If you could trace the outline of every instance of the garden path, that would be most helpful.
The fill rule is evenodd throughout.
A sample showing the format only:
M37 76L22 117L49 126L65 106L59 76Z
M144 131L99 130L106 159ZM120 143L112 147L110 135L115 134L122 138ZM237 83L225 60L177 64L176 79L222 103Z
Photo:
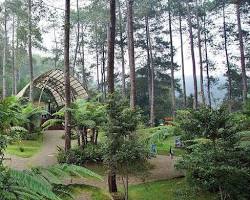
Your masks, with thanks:
M38 166L47 167L53 165L57 163L56 157L57 151L58 146L63 148L64 144L64 140L62 139L63 131L46 131L44 135L43 145L40 151L34 156L30 158L21 158L16 156L10 155L5 156L12 159L4 161L6 165L14 169L20 170L24 170L29 168ZM172 159L168 156L164 156L158 155L157 157L153 158L149 161L153 167L151 169L146 177L141 178L133 176L129 177L129 184L137 184L159 180L164 180L173 178L178 177L183 175L183 173L176 170L174 166L176 159ZM65 184L75 183L80 184L85 184L101 188L106 188L106 184L107 180L101 181L97 181L93 179L84 179L75 179L65 180ZM122 179L118 175L118 183L122 185Z
M143 183L157 181L162 180L166 180L184 176L184 173L180 171L177 171L174 166L176 162L176 159L172 159L168 156L162 156L160 155L154 158L153 158L149 161L150 163L153 167L149 171L147 175L148 176L137 176L139 177L134 176L130 176L129 179L129 184L132 185L142 184ZM105 176L104 181L97 181L94 179L84 178L80 178L82 179L76 178L70 179L65 181L65 184L70 184L74 183L79 184L85 184L104 189L108 189L107 186L107 176ZM123 187L123 184L122 177L118 176L117 178L117 182L120 187Z
M12 155L6 155L6 158L10 158L10 160L5 160L5 165L6 165L14 169L21 170L23 170L29 168L38 166L47 167L53 165L57 163L56 155L58 151L57 152L57 147L63 147L64 145L64 140L62 139L63 131L45 131L43 139L43 144L41 149L37 154L32 157L28 158L23 158Z

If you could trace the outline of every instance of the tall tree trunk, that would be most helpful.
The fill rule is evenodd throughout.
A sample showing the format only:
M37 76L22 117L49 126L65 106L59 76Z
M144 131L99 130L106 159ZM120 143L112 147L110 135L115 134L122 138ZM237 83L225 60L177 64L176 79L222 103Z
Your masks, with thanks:
M124 31L122 22L123 18L122 19L121 5L120 0L118 1L119 15L119 28L120 44L121 56L122 72L122 95L125 99L126 95L126 87L125 72L125 68L124 49L125 43L124 45L123 33Z
M15 62L15 18L13 15L12 33L12 95L16 95L16 83L15 79L16 75Z
M2 91L2 95L3 99L7 96L6 79L6 72L7 56L7 48L8 44L7 39L8 41L7 36L7 12L5 7L4 16L4 43L3 48L4 46L3 52L4 56L3 54L3 61L2 76L3 86Z
M105 67L106 63L105 52L105 45L103 42L102 49L102 71L101 69L102 73L102 92L105 100L106 96L106 77L105 73L106 71Z
M58 54L58 46L56 32L55 24L53 21L53 29L54 39L56 51L55 53L54 64L55 70L57 68Z
M65 151L68 151L71 147L71 114L69 110L71 102L70 83L70 65L69 56L70 28L70 0L65 0L65 17L64 36L64 71L65 75L64 79L65 83Z
M243 104L246 105L248 89L247 84L246 68L245 63L244 46L243 41L243 37L241 25L241 21L240 4L240 0L237 0L236 3L236 9L237 19L238 31L240 47L241 66L242 72L243 92Z
M130 75L130 86L131 84L130 93L130 107L133 109L135 109L136 105L136 80L135 65L135 61L134 42L134 33L133 28L134 30L133 23L133 0L127 0L127 8L128 32L128 51L129 57Z
M100 91L100 84L99 69L99 56L98 45L98 41L97 28L96 31L96 47L95 45L96 51L96 71L97 85L97 89L99 93Z
M150 119L149 124L151 124L152 117L151 114L151 108L150 110L151 106L149 105L151 105L152 93L152 85L151 87L152 82L151 79L152 81L151 70L151 66L152 62L151 64L150 52L149 37L150 36L149 33L150 33L149 30L149 20L147 14L145 17L146 39L146 43L147 47L146 46L147 52L147 72L148 88L148 93L149 107Z
M228 106L230 113L232 109L232 83L231 70L228 51L227 32L226 29L226 24L225 7L225 0L223 0L223 30L224 40L224 44L226 60L227 71L228 83Z
M17 35L16 40L16 46L15 61L16 59L15 66L15 73L16 71L15 76L15 83L16 89L15 87L16 95L18 91L17 86L19 82L19 63L18 65L19 57L19 39ZM19 28L19 19L17 16L17 26L16 30L20 29Z
M146 25L147 43L148 61L148 68L149 86L149 93L150 111L150 126L153 127L155 126L155 86L154 82L155 76L153 60L152 46L151 39L149 21L148 16L146 16Z
M179 28L180 36L181 48L181 52L182 68L182 78L183 86L184 104L185 108L187 105L187 101L186 88L185 73L184 55L183 42L182 24L182 20L181 13L179 13Z
M101 55L102 53L102 57L101 61L102 59L101 72L101 91L103 97L104 95L104 69L103 71L104 67L103 69L104 59L104 55L105 57L104 52L104 44L102 44L102 48Z
M28 0L28 24L29 28L28 33L28 46L29 58L29 62L30 78L30 90L29 99L32 103L34 99L33 99L34 81L33 83L34 79L33 66L33 62L32 57L33 59L32 52L32 0Z
M82 68L81 70L82 72L82 84L84 87L86 91L88 91L88 87L86 74L85 69L85 46L84 35L83 24L81 27L81 46L79 46L83 48L78 48L81 50L79 51L80 53Z
M201 41L201 29L200 24L199 13L198 9L199 7L198 0L196 0L196 16L197 22L198 34L197 32L198 40L198 44L199 56L200 72L200 84L201 96L202 104L205 105L205 100L204 87L203 70L203 65L202 52L201 48L202 50Z
M108 92L111 94L113 94L115 90L114 85L114 49L115 43L116 25L116 1L114 0L110 0L110 20L108 34L108 64L108 74Z
M73 66L75 70L76 64L78 51L79 47L80 33L80 24L79 20L80 22L79 9L79 0L76 0L76 4L77 16L77 31L76 35L77 33L76 38L76 46L75 50L74 61Z
M108 90L109 94L113 94L115 92L114 83L114 48L115 44L116 28L116 0L110 0L110 18L109 22L108 39L108 66L107 70L108 80ZM117 192L116 175L116 174L115 170L111 163L110 170L108 176L108 181L109 191L110 193Z
M169 10L168 15L169 13L169 26L170 38L171 58L171 91L172 107L172 115L175 116L176 109L176 105L175 90L175 82L174 78L175 80L174 71L174 56L173 45L172 28L172 20L171 9L170 2L168 2Z
M194 109L197 109L198 107L198 98L197 85L196 68L196 63L195 58L194 47L193 34L192 25L190 9L190 5L189 4L187 5L188 11L188 23L189 29L190 45L192 59L193 73L194 90L194 106L193 104Z
M206 14L204 17L204 28L205 32L204 37L205 35L205 42L204 40L205 46L205 53L206 65L207 81L207 89L208 101L210 109L212 107L211 96L210 76L209 69L208 53L207 40L206 24Z

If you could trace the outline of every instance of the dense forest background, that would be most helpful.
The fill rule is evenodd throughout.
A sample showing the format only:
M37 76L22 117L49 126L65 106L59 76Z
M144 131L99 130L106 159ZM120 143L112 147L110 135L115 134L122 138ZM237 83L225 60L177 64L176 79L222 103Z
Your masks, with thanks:
M229 104L230 109L235 110L240 108L244 99L244 80L248 82L247 77L248 73L241 70L243 65L247 72L250 66L250 51L249 34L250 26L249 1L218 1L198 0L189 2L178 0L143 0L134 2L134 29L136 80L136 95L137 103L146 115L147 120L155 118L159 120L167 116L174 114L177 109L188 107L192 108L197 103L210 105L215 107L222 103ZM23 1L19 0L6 0L1 2L0 52L0 63L1 81L0 88L2 96L8 96L12 94L16 94L33 78L50 69L58 68L63 69L63 25L64 10L63 3L44 0ZM77 0L71 4L70 68L73 74L79 78L91 96L100 95L103 100L106 96L107 90L107 35L109 19L109 11L106 0L91 0L87 2ZM116 52L115 57L115 87L124 96L129 97L130 85L130 79L127 31L128 27L126 1L120 0L117 4L116 38L115 45ZM240 50L241 38L243 46L243 56Z

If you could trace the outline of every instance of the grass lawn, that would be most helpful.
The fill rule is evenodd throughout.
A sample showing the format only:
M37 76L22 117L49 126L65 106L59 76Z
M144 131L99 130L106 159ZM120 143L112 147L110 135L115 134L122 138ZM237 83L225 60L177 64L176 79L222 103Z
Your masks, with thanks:
M175 138L178 136L173 136L173 127L160 126L160 127L151 128L141 129L138 130L138 134L143 138L145 138L149 137L158 131L165 129L168 136L169 133L169 136L165 139L167 140L160 140L156 142L158 154L161 155L169 155L170 146L171 146L175 156L179 156L183 154L184 152L184 150L179 148L175 148Z
M175 156L179 156L183 154L184 152L184 150L180 148L175 148L175 140L176 136L170 136L164 141L160 142L160 141L156 143L159 156L160 155L169 155L170 146L171 146Z
M161 200L215 200L216 198L214 194L201 192L197 192L190 188L187 184L185 179L183 178L178 178L180 179L175 179L163 181L159 181L137 185L130 186L129 189L129 199L132 200L150 200L154 199Z
M80 198L81 196L81 199L86 199L85 195L89 197L91 197L92 200L110 200L109 194L103 190L92 186L84 185L69 185L71 186L67 186L66 190L75 198ZM64 200L71 200L73 199L65 196L60 197Z
M20 142L17 142L13 144L8 145L7 150L6 148L6 153L12 155L13 155L24 158L29 158L38 153L42 146L43 140L42 134L37 140L24 140Z

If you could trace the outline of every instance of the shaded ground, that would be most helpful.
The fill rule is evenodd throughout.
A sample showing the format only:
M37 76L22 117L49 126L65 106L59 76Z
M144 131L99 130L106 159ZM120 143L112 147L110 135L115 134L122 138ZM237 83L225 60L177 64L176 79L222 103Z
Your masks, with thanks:
M22 158L12 155L6 155L6 158L10 158L10 160L5 160L4 164L14 169L21 170L37 166L40 166L45 167L53 165L57 163L56 155L57 153L57 148L58 146L63 147L64 145L64 140L61 138L63 134L63 131L46 131L44 134L43 145L41 149L35 156L28 158Z
M56 157L57 151L58 146L63 147L64 145L64 140L62 139L63 131L46 131L44 135L43 145L40 151L34 156L30 158L21 158L16 156L10 155L6 155L12 160L6 160L5 165L18 170L23 170L28 168L33 167L39 166L46 167L53 165L57 163ZM143 178L133 177L135 176L129 177L129 183L132 185L159 180L164 180L172 178L181 176L183 174L175 170L174 165L176 160L174 158L173 160L168 156L159 155L155 158L151 158L150 162L153 167L149 172L148 176ZM88 178L84 179L74 179L66 180L65 183L68 184L76 183L79 184L86 184L97 187L102 188L106 188L106 175L103 182L93 180ZM121 186L123 180L118 175L118 182Z
M183 176L183 173L175 169L174 166L176 159L172 159L167 156L157 156L157 157L150 160L150 162L153 167L149 172L147 176L145 177L140 177L130 176L129 179L129 184L131 185L135 185L147 182L151 182L161 180L165 180ZM65 181L65 184L70 184L74 183L81 184L85 184L105 189L107 189L107 183L106 185L107 180L107 176L104 176L104 181L98 181L87 178L82 178L80 179L76 178L68 180ZM122 179L119 175L117 178L118 183L122 188L123 184ZM91 166L90 169L92 168Z

